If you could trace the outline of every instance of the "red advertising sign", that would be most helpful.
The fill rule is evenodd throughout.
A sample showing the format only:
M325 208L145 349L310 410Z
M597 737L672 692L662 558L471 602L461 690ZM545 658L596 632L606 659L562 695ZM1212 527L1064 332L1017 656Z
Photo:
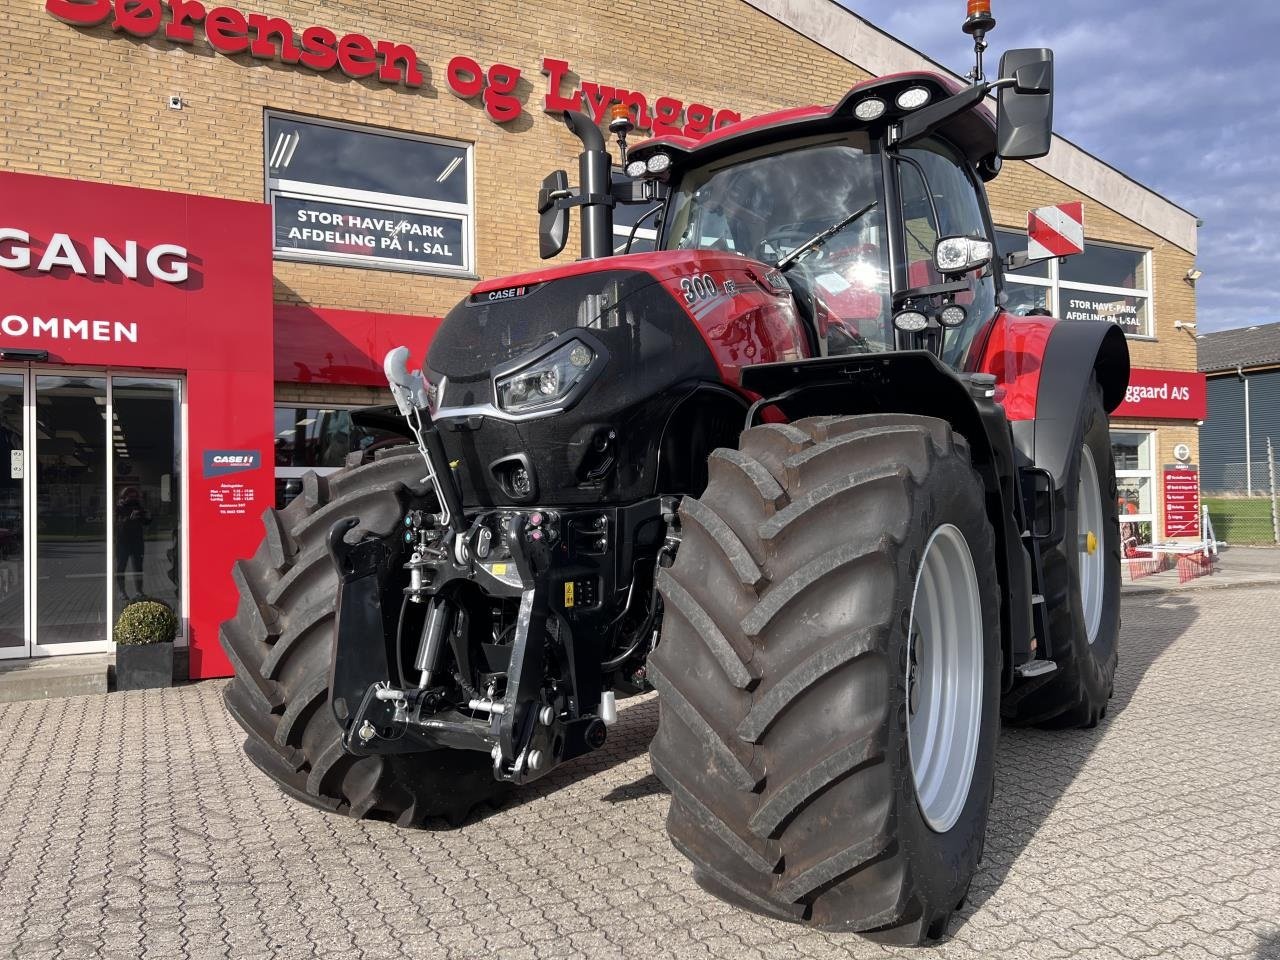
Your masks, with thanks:
M1169 538L1199 537L1200 532L1200 501L1198 468L1180 465L1166 465L1164 472L1164 537Z
M1124 399L1111 416L1141 419L1203 420L1206 416L1206 381L1203 373L1135 368L1130 371L1129 385Z
M188 508L181 548L188 555L189 604L186 610L191 677L228 676L232 668L218 642L219 623L234 614L239 596L231 574L233 562L251 553L262 534L260 516L274 496L274 475L267 456L273 447L273 395L271 210L267 205L0 171L0 346L30 351L38 372L55 374L64 367L161 371L182 376L188 440L180 481Z

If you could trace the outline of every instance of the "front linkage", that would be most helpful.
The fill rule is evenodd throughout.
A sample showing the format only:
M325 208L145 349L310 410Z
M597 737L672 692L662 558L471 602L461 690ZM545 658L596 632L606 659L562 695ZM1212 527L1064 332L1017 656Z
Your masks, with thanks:
M409 753L442 748L489 752L496 780L518 783L537 779L564 761L601 747L616 716L614 683L633 693L643 684L643 660L658 629L657 591L649 588L647 606L636 608L635 567L673 553L674 498L653 498L628 506L586 510L494 509L466 514L427 407L420 374L405 374L402 347L388 356L386 366L395 400L415 436L442 509L440 514L407 505L402 530L397 536L347 541L358 520L344 517L329 528L328 547L339 578L335 642L331 681L331 709L344 731L343 746L354 755ZM483 657L477 656L476 631L488 628L471 623L477 600L518 605L508 643L479 643ZM407 605L426 605L413 664L417 685L406 682L402 656ZM620 653L606 647L628 617L638 619ZM388 617L397 587L405 578L399 617ZM610 598L626 590L620 613Z

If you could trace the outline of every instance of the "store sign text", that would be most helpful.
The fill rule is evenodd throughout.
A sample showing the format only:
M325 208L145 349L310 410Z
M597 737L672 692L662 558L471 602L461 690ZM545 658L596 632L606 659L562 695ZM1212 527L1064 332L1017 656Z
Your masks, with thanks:
M0 226L0 267L15 272L31 272L48 274L56 278L72 274L106 280L127 280L144 284L156 281L176 285L186 284L190 276L187 248L179 244L163 243L144 248L137 240L114 241L98 236L78 241L66 232L53 232L45 244L33 240L29 231L16 227ZM42 339L138 343L137 323L96 319L76 319L65 317L9 314L0 318L0 333L12 337L30 337Z
M384 40L374 41L362 34L350 33L341 36L324 26L309 26L299 30L283 18L243 13L227 5L207 9L199 0L46 0L46 11L63 22L80 27L93 27L109 22L113 30L146 39L161 34L172 43L194 44L197 24L210 47L226 56L247 53L261 59L273 59L323 72L339 67L346 75L357 79L373 77L384 83L418 87L424 83L415 52L409 45Z
M462 221L458 218L415 212L382 212L363 207L279 194L275 200L275 246L277 250L293 250L332 255L374 257L420 264L460 268L464 266Z
M194 45L198 32L212 49L227 56L243 54L325 72L336 68L355 79L372 78L386 84L417 88L425 83L415 49L406 43L372 39L361 33L340 34L324 26L297 27L283 18L243 12L229 6L208 7L199 0L45 0L46 11L56 19L76 27L88 28L109 24L113 31L144 39L160 36L175 44ZM542 109L554 115L567 110L588 112L598 124L606 121L612 104L626 105L638 129L656 136L683 136L697 138L740 119L738 112L669 96L653 97L621 87L585 80L566 90L572 70L568 61L545 57L540 68L547 79ZM480 98L487 115L496 123L508 123L523 114L526 105L517 92L523 74L520 68L497 62L486 68L470 56L458 55L449 60L444 77L449 90L462 99Z
M1207 411L1207 394L1204 374L1192 372L1132 368L1123 402L1113 413L1113 417L1160 419L1203 420Z
M88 260L70 235L62 232L53 233L38 260L33 257L32 239L28 232L19 228L0 226L0 267L16 271L32 269L46 274L59 267L66 268L79 275L105 278L115 271L127 279L139 280L139 242L129 239L118 245L103 237L94 237L82 247L89 253ZM157 244L146 250L141 262L146 274L156 280L176 284L184 283L188 278L187 250L178 244Z
M573 72L568 61L544 57L541 71L547 78L547 87L543 102L544 111L553 115L568 111L586 111L598 125L607 119L610 107L615 103L627 106L637 130L650 132L655 136L684 136L696 138L741 119L739 113L698 103L686 104L678 98L663 96L651 100L646 94L583 79L573 90L565 91L566 78ZM507 123L521 115L524 105L516 93L522 74L519 68L498 62L485 69L474 58L456 55L446 68L446 83L454 94L463 99L481 98L486 111L494 122Z

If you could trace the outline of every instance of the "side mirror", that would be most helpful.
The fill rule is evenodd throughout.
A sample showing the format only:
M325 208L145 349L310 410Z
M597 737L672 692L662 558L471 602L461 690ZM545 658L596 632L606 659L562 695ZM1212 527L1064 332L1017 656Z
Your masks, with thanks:
M564 248L567 242L569 223L569 209L556 205L556 200L570 196L567 172L563 170L557 170L547 176L540 187L538 197L540 257L545 260L557 256Z
M941 275L962 275L986 266L992 259L994 252L993 244L988 241L962 236L942 237L936 244L934 257L935 267Z
M1053 102L1053 51L1045 48L1027 48L1007 51L1001 60L1000 79L1005 85L998 89L997 152L1003 159L1033 159L1045 156L1050 150L1052 134Z

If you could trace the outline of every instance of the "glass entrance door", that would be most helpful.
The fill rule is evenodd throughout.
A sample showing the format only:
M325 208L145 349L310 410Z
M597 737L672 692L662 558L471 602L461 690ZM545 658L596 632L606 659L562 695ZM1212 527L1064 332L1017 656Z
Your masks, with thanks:
M27 656L29 652L26 610L26 486L26 378L22 373L0 372L0 659Z
M35 598L34 653L85 652L108 649L108 530L111 514L107 437L109 431L106 376L65 376L35 375L34 400Z
M140 598L163 601L183 620L182 382L180 378L28 367L0 369L0 658L110 651L112 625L125 605Z

